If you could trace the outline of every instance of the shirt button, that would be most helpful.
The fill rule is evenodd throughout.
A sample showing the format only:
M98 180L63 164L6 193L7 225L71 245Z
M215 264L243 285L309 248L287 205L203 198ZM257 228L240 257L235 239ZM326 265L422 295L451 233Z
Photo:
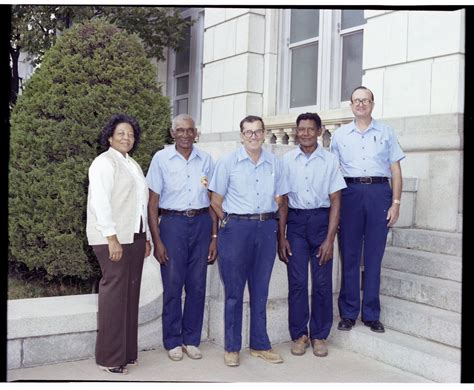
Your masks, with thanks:
M362 149L365 149L365 147L362 147Z
M260 180L256 179L256 183L257 182Z
M305 179L308 179L308 177L305 177Z
M187 175L188 178L190 178L190 175Z
M258 191L257 194L258 195L259 195Z

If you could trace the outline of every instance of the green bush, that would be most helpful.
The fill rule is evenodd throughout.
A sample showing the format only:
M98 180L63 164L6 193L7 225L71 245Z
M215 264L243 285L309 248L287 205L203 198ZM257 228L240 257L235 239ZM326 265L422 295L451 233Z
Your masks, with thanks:
M46 280L59 280L64 277L86 279L100 276L95 256L88 245L85 232L87 193L88 184L87 173L92 160L102 151L98 142L101 128L113 114L122 113L137 117L142 129L141 142L134 156L146 172L154 152L163 145L170 123L170 108L168 99L162 96L156 81L156 73L137 37L129 34L102 20L95 20L74 27L63 34L46 54L40 67L28 82L11 115L11 140L9 182L9 267L25 268L43 274Z

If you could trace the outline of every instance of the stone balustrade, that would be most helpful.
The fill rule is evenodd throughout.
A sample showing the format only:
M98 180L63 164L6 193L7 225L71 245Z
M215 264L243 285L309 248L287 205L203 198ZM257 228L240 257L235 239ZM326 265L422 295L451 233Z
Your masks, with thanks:
M296 119L299 114L292 114L292 115L269 117L264 118L265 126L267 131L265 137L265 143L270 144L298 145L296 134ZM338 110L334 117L334 112L331 111L332 115L330 117L326 118L323 113L320 114L322 121L322 132L319 141L325 148L328 148L330 144L332 132L340 126L353 120L352 114L346 110Z

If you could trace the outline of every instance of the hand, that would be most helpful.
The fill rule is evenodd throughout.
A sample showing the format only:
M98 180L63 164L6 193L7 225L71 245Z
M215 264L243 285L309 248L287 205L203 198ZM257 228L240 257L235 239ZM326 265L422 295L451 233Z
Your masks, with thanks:
M211 238L208 255L208 263L213 263L217 256L217 239L215 238Z
M146 258L146 257L150 256L151 252L151 245L150 241L147 240L146 242L145 249L145 253L144 257Z
M319 264L320 266L326 263L333 258L333 240L330 240L326 239L321 245L318 249L316 256L319 260Z
M399 217L399 213L400 205L398 204L393 203L389 210L388 210L386 219L388 222L387 226L390 227L392 227L397 221Z
M289 243L287 239L285 238L282 238L278 239L278 255L280 260L286 263L288 263L288 256L292 256L291 248Z
M160 241L155 244L154 251L154 256L158 261L160 264L165 265L169 259L166 248L162 242L163 241Z
M122 246L118 240L116 235L108 237L107 236L108 241L109 255L109 259L114 262L118 262L121 259L123 252Z

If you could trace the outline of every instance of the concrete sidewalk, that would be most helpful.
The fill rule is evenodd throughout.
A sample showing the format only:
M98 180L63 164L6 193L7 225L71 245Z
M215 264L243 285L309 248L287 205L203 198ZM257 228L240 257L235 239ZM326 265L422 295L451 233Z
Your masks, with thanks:
M261 359L250 356L248 349L241 351L240 367L226 367L223 361L223 348L206 341L200 347L204 358L200 360L191 360L185 354L182 361L176 362L170 360L163 349L139 352L137 366L129 367L129 375L114 375L99 370L93 359L28 368L8 370L7 381L31 381L36 380L55 381L138 381L175 382L356 382L369 383L373 382L400 383L431 382L425 378L411 374L372 359L329 345L329 355L324 358L315 357L309 348L304 356L293 356L290 352L290 343L274 344L274 349L280 353L284 360L284 364L269 364Z

